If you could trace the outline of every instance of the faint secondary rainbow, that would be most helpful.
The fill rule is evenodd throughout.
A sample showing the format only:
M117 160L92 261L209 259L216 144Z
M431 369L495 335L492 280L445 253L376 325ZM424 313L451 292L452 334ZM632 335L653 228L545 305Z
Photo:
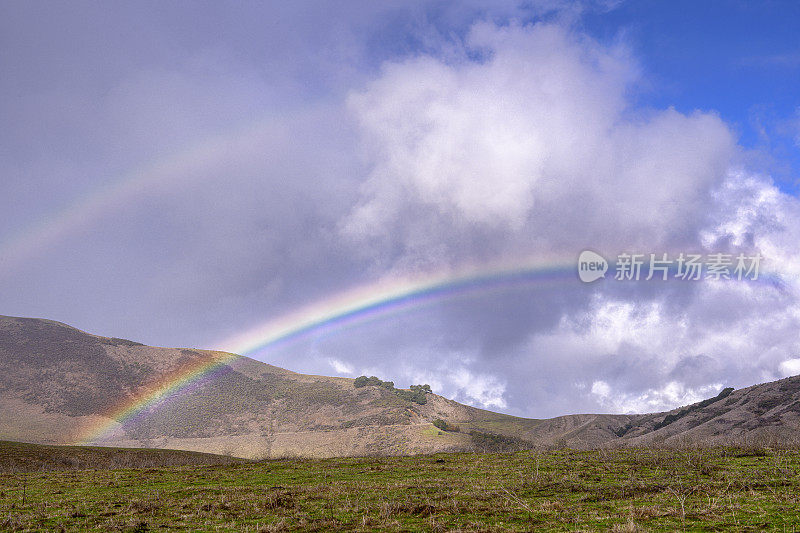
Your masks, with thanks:
M62 210L49 213L37 223L0 241L0 275L12 269L103 217L110 216L137 199L164 192L180 184L190 184L213 169L242 157L247 153L256 153L261 150L266 137L277 134L273 131L272 122L266 117L238 130L206 138L181 150L167 155L138 169L119 176L76 200Z

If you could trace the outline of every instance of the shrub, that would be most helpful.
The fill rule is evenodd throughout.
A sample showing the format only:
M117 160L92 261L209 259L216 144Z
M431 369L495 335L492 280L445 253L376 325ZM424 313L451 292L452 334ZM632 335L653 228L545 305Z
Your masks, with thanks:
M427 403L426 393L416 390L406 390L398 389L394 391L398 396L405 400L414 402L422 405Z
M460 428L456 425L452 425L441 419L436 419L432 422L434 426L443 431L452 432L460 432Z
M360 376L354 380L354 387L359 388L366 386L385 386L390 383L393 388L393 382L384 382L375 376L369 376L371 377L364 376Z
M425 396L432 391L430 386L426 384L422 385L411 385L409 390L395 389L393 381L383 381L375 376L360 376L354 380L354 388L361 388L367 386L378 386L394 392L401 398L408 401L412 401L419 404L424 404L428 401Z

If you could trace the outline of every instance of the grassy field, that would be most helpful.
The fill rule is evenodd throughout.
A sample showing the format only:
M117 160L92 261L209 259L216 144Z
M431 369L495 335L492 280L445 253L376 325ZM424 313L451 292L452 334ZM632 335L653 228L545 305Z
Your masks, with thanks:
M321 460L289 459L209 465L37 472L7 472L0 474L0 530L97 531L207 530L211 531L364 530L494 531L544 528L558 530L773 530L790 531L800 528L800 452L791 450L688 449L635 449L602 451L529 451L505 454L463 454L386 458L358 458Z

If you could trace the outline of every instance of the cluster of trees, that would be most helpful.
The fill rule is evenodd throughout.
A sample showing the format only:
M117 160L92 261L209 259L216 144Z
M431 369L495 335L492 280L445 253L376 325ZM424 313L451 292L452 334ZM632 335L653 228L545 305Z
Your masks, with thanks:
M399 389L395 389L393 381L384 381L375 376L360 376L354 380L354 386L357 388L368 386L378 386L392 391L400 397L400 398L420 404L425 404L427 401L426 395L433 392L431 388L428 384L414 385L410 385L409 390Z
M359 388L367 386L378 386L392 390L394 389L394 382L390 381L383 381L376 376L372 376L368 377L362 375L355 379L354 383L354 387Z
M395 393L403 399L415 402L419 404L425 404L427 401L426 395L432 391L429 385L425 384L423 385L411 385L409 390L395 389Z

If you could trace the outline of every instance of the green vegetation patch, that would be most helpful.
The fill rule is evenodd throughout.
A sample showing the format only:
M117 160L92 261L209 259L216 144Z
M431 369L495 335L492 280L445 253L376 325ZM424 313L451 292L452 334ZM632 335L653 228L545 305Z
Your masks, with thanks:
M531 530L580 531L640 531L796 530L800 525L800 452L796 450L698 449L635 449L584 451L526 451L502 454L441 454L432 456L349 458L321 460L286 459L222 465L0 474L0 529L23 531L141 531L170 530L193 531L527 531Z
M409 390L401 389L395 389L393 381L383 381L379 378L375 376L360 376L354 380L354 387L359 388L371 386L381 387L392 391L403 400L414 402L419 404L423 404L427 403L427 394L432 393L431 387L427 384L419 385L410 385Z
M456 425L450 424L443 419L437 418L432 422L435 427L443 431L452 432L460 432L460 427Z

